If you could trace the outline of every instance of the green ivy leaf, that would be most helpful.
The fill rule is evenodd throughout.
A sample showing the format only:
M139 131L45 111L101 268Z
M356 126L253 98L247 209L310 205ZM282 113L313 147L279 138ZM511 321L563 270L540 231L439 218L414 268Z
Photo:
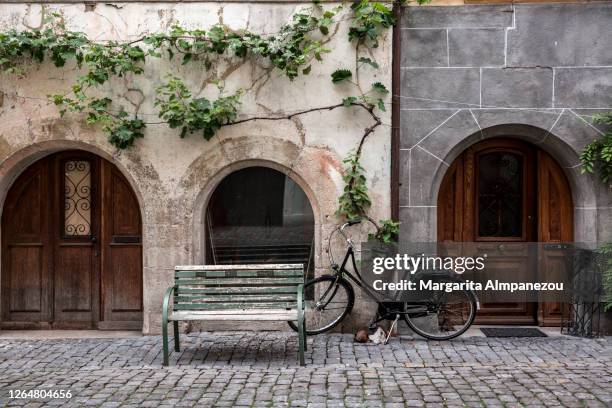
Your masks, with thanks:
M350 106L357 101L357 97L353 96L350 96L343 99L342 102L345 107L349 107Z
M399 237L399 230L400 222L393 221L392 219L388 219L384 220L380 220L378 228L376 234L369 234L368 237L370 239L375 239L383 243L390 243L397 242Z
M358 61L358 62L369 65L374 68L377 69L379 68L379 64L374 60L366 57L360 57Z
M372 90L382 94L388 94L389 92L385 85L380 82L376 82L372 84Z
M346 69L338 69L331 74L332 80L333 83L336 84L344 81L352 77L352 73L350 70Z
M54 104L57 105L61 105L63 104L65 100L63 95L57 94L51 96L52 99Z
M308 75L311 71L312 66L310 64L309 66L304 69L303 69L302 73L305 75Z

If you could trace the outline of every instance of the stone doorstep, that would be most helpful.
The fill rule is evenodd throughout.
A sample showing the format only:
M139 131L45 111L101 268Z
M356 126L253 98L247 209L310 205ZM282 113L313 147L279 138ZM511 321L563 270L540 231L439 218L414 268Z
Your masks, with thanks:
M140 331L113 331L91 330L0 330L0 340L42 340L65 339L107 339L130 338L144 336Z

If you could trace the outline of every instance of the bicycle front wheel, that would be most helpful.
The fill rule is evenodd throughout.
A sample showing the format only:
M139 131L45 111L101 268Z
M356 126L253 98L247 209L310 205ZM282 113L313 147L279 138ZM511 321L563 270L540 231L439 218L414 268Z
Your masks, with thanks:
M427 290L424 298L417 303L410 303L406 305L405 321L412 330L424 338L435 340L448 340L463 334L471 325L475 319L477 307L476 299L472 291L462 290L448 292L441 290ZM441 277L436 279L440 283L458 282L458 279L449 277Z
M306 317L306 335L313 335L320 334L330 330L337 326L353 308L355 295L352 287L349 282L342 278L331 275L324 275L307 282L304 287L306 302L305 319ZM296 331L298 330L295 322L288 322L291 327Z

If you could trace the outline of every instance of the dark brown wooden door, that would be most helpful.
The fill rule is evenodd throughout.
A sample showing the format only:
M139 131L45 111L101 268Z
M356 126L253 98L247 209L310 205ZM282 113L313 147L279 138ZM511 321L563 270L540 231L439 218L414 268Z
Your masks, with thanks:
M128 184L112 164L92 154L78 151L68 151L47 157L30 166L13 184L7 196L2 217L2 327L29 328L140 328L142 317L142 298L141 229L138 205ZM129 242L122 251L116 252L112 247L115 240L121 240Z
M550 155L543 151L539 151L538 169L539 201L538 217L539 215L538 241L556 243L569 242L573 241L573 206L570 187L561 167ZM538 310L538 320L541 326L556 326L560 325L564 305L557 302L540 302ZM540 261L540 271L544 274L548 271L562 271L567 267L566 260L561 252L551 251L543 251ZM546 276L542 276L542 280L547 280Z
M34 327L39 323L51 323L53 311L52 283L51 279L52 247L50 240L51 221L50 216L50 206L52 202L48 198L51 193L49 176L50 172L50 161L43 160L32 165L15 181L7 196L3 210L2 225L2 320L20 322L27 327Z
M67 152L50 157L52 169L51 175L52 201L50 218L52 222L51 239L53 243L53 290L54 306L53 320L55 326L76 327L87 325L93 328L99 319L99 287L100 257L99 243L100 231L100 215L101 209L99 195L99 158L83 152Z
M127 181L115 166L103 160L102 165L102 176L103 189L102 206L104 211L101 242L102 246L102 309L104 320L99 326L105 328L140 329L142 320L142 256L141 223L140 213L137 199Z
M499 245L508 242L554 242L552 236L559 236L559 230L571 231L572 218L571 209L571 195L561 168L549 156L532 145L513 139L497 138L481 142L470 147L452 163L441 185L438 201L438 241L478 242L484 248L493 244ZM530 324L547 322L544 317L558 312L559 304L555 307L531 302L499 303L484 297L477 318L477 324ZM490 258L488 263L495 263L496 269L508 276L499 276L500 280L530 273L539 267L526 248L523 252ZM545 177L554 179L553 194L547 186L551 184ZM567 242L572 240L571 233L559 239ZM550 216L554 212L556 220L551 223Z

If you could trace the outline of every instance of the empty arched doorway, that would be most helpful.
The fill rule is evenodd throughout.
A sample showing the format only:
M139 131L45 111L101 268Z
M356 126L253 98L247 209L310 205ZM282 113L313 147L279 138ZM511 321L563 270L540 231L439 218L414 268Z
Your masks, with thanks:
M561 167L549 154L534 145L516 139L504 138L492 138L470 146L452 163L444 177L438 194L437 241L483 242L571 242L573 238L573 208L570 187ZM558 303L535 303L531 302L499 303L484 303L477 317L477 324L524 324L557 325L561 322L562 305ZM524 274L525 268L538 267L516 261L504 266L508 273Z
M282 172L268 167L254 166L238 170L225 177L215 189L211 196L205 213L206 253L206 262L210 264L254 263L303 263L306 271L314 271L313 258L314 218L312 207L306 195L299 185Z
M39 160L27 168L13 183L5 200L2 216L2 327L10 328L140 329L142 325L142 230L139 206L135 195L126 179L113 164L91 153L74 150L54 154Z

